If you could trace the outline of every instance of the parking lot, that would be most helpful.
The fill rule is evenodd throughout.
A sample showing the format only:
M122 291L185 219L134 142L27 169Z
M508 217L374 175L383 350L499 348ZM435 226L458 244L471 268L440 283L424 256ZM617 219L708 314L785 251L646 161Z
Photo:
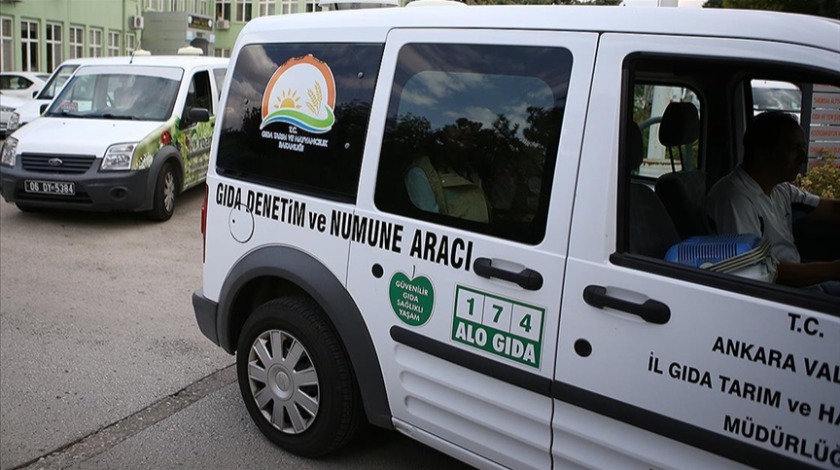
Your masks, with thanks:
M459 463L394 432L372 430L341 452L319 461L301 460L269 444L251 422L242 403L231 366L235 360L202 336L192 315L191 292L200 286L202 246L199 225L202 187L181 195L174 217L166 223L152 223L137 215L52 212L23 213L9 203L0 203L0 433L0 468L343 468L463 468Z

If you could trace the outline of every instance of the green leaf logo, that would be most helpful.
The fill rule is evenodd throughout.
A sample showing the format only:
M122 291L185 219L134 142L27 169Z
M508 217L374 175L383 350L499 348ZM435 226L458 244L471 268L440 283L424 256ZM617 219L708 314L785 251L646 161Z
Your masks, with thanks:
M392 308L399 319L410 326L422 326L428 321L432 314L434 302L434 290L430 280L424 276L419 276L411 280L404 273L398 272L391 277L389 293Z

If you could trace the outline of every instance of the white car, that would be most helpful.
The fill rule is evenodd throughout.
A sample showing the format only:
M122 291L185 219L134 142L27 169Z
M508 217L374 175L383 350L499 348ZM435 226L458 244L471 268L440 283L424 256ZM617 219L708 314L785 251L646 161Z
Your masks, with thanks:
M50 75L45 73L18 71L13 72L4 72L0 73L0 92L5 94L29 98L34 98L41 89L46 83Z
M5 137L6 133L13 131L9 129L9 123L15 111L29 101L18 96L8 95L4 93L0 93L0 136Z

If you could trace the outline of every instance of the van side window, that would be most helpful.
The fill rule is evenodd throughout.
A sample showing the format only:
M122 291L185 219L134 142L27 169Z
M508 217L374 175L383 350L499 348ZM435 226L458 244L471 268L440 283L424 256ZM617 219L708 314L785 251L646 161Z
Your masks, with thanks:
M188 116L190 108L202 108L207 109L213 116L213 104L209 73L206 71L198 71L193 76L190 82L189 88L184 110L182 114L182 118Z
M373 93L383 52L382 44L312 44L250 45L242 48L235 63L222 119L216 170L230 177L259 182L275 187L348 201L355 201Z
M567 49L538 47L438 44L411 44L403 47L399 55L386 123L375 194L375 204L384 211L528 243L538 244L543 238L572 58Z
M821 286L791 287L778 282L773 242L778 244L778 233L792 232L796 255L803 262L840 259L840 251L835 239L840 227L833 222L807 216L814 206L795 202L788 208L789 223L772 227L774 240L765 233L729 233L717 227L712 213L721 206L719 198L733 193L730 186L744 180L742 194L758 186L741 166L745 129L757 115L769 111L788 113L799 122L808 143L808 162L791 184L818 197L834 198L838 165L833 153L840 150L836 143L836 119L840 112L840 77L833 74L762 62L709 61L684 57L628 59L628 78L625 82L621 138L618 208L617 254L614 263L686 280L789 303L820 309L824 306ZM666 149L669 145L681 151L672 161ZM720 180L725 182L717 192L713 189ZM654 138L666 145L657 149Z

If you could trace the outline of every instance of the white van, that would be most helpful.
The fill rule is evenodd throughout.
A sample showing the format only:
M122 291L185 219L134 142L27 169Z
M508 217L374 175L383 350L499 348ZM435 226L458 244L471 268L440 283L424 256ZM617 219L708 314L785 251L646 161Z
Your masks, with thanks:
M223 92L223 108L213 139L202 223L205 245L202 287L192 295L197 322L205 336L236 357L239 384L245 407L259 430L284 450L316 457L346 444L365 422L395 430L477 467L499 469L603 468L608 469L840 468L840 301L818 291L782 286L753 273L714 269L668 251L703 230L702 208L707 189L742 159L741 137L752 115L751 79L788 81L807 93L840 95L840 22L780 13L710 9L531 6L475 7L362 10L257 18L239 33ZM664 142L675 162L657 179L637 173L649 137ZM659 135L644 137L638 130L657 87L677 98L663 108ZM813 257L832 258L839 235L827 228L833 243L810 246ZM766 261L762 246L751 245L756 263Z
M52 208L109 211L141 211L158 221L168 220L174 211L176 195L204 181L219 94L218 88L226 71L228 59L176 56L143 57L126 58L125 63L88 65L79 68L51 104L42 117L19 129L5 141L0 162L0 191L6 201L16 203L21 210Z

